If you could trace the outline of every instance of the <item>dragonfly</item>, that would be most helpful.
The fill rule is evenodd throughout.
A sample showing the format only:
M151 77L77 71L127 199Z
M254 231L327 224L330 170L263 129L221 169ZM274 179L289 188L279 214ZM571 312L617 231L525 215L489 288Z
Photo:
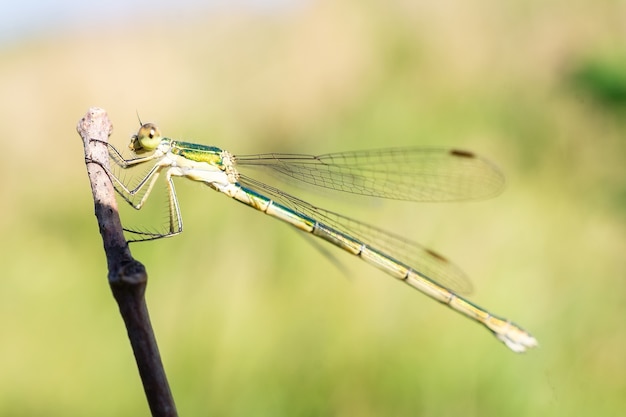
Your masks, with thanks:
M173 177L181 177L205 184L237 201L322 239L350 253L487 328L499 340L514 352L523 352L538 345L537 340L528 332L508 319L493 314L463 297L472 288L469 280L461 269L438 253L403 237L380 228L314 205L245 174L246 168L263 170L285 180L326 189L372 197L410 201L458 201L488 198L500 193L504 184L503 174L489 161L469 151L451 149L407 147L316 155L273 153L249 155L235 155L218 147L175 140L162 136L160 129L154 123L144 123L131 139L129 147L133 155L127 160L118 149L109 143L109 156L116 166L123 170L139 166L147 168L133 185L106 169L117 192L125 201L138 210L144 205L160 175L165 175L169 204L169 227L161 233L124 229L134 237L128 242L160 239L180 234L183 230L182 216L173 181Z

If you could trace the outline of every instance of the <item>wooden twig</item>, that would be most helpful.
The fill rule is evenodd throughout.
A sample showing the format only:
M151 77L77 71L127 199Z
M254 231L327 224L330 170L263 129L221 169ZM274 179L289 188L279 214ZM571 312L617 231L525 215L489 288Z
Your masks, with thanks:
M176 416L177 412L164 370L151 324L144 296L147 283L147 274L144 266L132 257L123 233L116 202L114 189L105 169L109 167L109 157L106 143L112 131L112 125L105 111L98 108L90 108L86 114L78 123L77 130L84 142L85 159L95 205L95 212L103 242L108 268L108 278L109 284L125 324L149 406L153 416Z

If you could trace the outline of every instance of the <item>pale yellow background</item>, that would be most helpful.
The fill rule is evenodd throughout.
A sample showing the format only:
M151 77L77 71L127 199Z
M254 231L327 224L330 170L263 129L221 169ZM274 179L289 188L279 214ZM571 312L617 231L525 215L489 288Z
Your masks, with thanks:
M623 58L626 41L626 6L623 1L325 1L265 10L225 7L182 16L155 10L7 42L0 48L0 228L2 235L0 286L0 416L128 416L149 414L124 327L106 282L106 267L75 125L91 105L107 109L115 127L112 142L123 147L138 127L137 111L143 120L157 122L167 136L219 146L235 153L278 152L316 153L404 145L456 147L473 150L496 162L507 175L507 190L494 201L447 205L386 203L360 209L353 202L332 206L437 249L461 265L473 279L473 301L520 324L536 335L541 347L522 356L513 354L480 327L374 269L328 246L343 270L285 226L196 184L177 183L186 229L180 237L131 247L150 273L147 298L164 361L181 416L618 416L626 410L626 180L626 129L624 109L601 104L572 81L572 73L587 60Z

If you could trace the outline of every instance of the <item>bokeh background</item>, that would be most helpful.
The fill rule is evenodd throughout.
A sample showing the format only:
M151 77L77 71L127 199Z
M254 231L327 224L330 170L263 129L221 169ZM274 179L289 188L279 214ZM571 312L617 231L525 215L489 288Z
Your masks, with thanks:
M106 281L106 266L75 124L92 105L107 109L115 127L111 141L123 148L138 126L137 111L143 120L157 122L168 136L219 146L235 153L278 152L316 153L404 145L454 147L473 150L496 162L507 175L507 190L496 199L463 204L347 203L326 199L331 206L435 248L461 265L473 279L473 301L519 323L538 337L540 348L515 356L479 326L330 246L331 258L284 225L197 184L176 183L187 230L177 238L132 246L133 254L146 265L150 276L147 298L163 358L180 414L184 416L618 416L626 407L626 1L492 0L448 1L251 1L27 2L0 5L0 100L2 269L0 275L0 416L132 416L149 414L126 333Z

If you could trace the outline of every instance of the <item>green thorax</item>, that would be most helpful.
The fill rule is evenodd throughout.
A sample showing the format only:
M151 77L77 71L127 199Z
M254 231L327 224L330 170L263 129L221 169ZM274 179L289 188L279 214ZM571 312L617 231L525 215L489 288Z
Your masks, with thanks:
M170 152L175 155L178 155L192 161L199 162L205 162L214 165L223 165L222 156L222 149L212 146L210 146L193 143L175 141L171 141L171 147Z

